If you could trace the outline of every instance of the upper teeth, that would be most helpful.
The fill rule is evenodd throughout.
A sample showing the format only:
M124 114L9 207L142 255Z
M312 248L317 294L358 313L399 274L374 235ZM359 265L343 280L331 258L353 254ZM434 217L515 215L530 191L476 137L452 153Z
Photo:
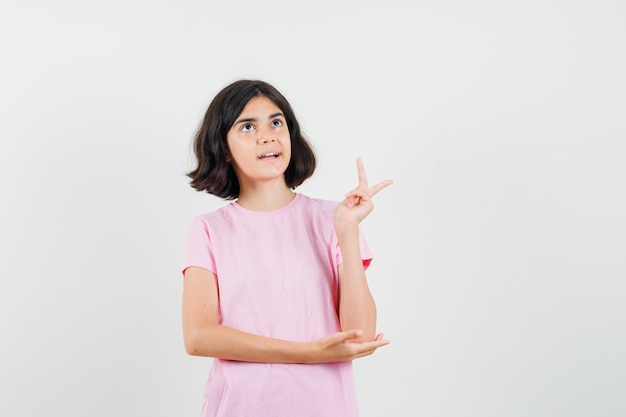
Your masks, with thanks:
M274 153L276 152L272 153L267 153L262 155L262 157L273 156L278 156L278 153Z

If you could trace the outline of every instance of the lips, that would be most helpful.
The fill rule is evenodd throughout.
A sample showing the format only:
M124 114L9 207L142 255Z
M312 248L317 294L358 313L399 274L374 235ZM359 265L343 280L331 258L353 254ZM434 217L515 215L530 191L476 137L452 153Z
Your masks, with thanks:
M263 160L269 159L276 158L280 156L280 153L278 152L265 152L259 155L258 154L258 159Z

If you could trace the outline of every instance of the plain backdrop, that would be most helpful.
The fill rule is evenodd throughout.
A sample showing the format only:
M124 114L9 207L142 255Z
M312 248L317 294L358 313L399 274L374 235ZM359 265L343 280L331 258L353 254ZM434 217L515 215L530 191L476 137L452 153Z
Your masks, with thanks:
M355 158L362 156L371 182L392 178L396 183L376 196L376 210L362 224L375 256L368 277L379 308L379 328L393 344L354 363L362 417L465 416L626 416L626 82L626 7L623 1L331 1L300 2L290 1L2 1L0 11L0 416L190 417L199 415L203 387L212 360L185 355L180 324L181 264L186 230L192 216L221 207L225 202L189 188L185 173L191 166L191 139L214 93L238 78L259 78L274 84L288 98L317 153L320 167L298 191L320 198L339 199L356 184Z

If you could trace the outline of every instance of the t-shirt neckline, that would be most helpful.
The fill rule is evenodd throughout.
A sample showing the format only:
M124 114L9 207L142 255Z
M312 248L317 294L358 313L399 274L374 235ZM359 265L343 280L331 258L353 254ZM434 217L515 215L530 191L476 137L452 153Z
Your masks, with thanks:
M289 203L282 207L278 209L269 211L260 211L248 209L242 206L236 201L231 204L238 211L251 216L262 217L272 216L279 215L289 210L295 206L301 198L301 193L295 193L294 197Z

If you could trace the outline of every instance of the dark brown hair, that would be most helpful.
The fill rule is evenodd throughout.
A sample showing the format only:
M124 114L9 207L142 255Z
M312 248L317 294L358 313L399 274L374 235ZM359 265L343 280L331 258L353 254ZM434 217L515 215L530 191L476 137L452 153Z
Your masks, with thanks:
M228 200L236 199L239 195L240 189L238 180L232 167L226 160L229 153L227 141L227 134L247 103L254 97L264 96L271 100L283 113L288 127L291 143L291 159L284 175L287 186L294 188L300 185L313 174L316 166L316 161L313 149L301 132L299 124L289 103L281 93L271 85L265 82L257 80L238 80L227 86L216 95L210 104L205 114L203 121L196 134L193 147L197 162L197 167L186 175L191 178L190 185L197 190L206 192Z

